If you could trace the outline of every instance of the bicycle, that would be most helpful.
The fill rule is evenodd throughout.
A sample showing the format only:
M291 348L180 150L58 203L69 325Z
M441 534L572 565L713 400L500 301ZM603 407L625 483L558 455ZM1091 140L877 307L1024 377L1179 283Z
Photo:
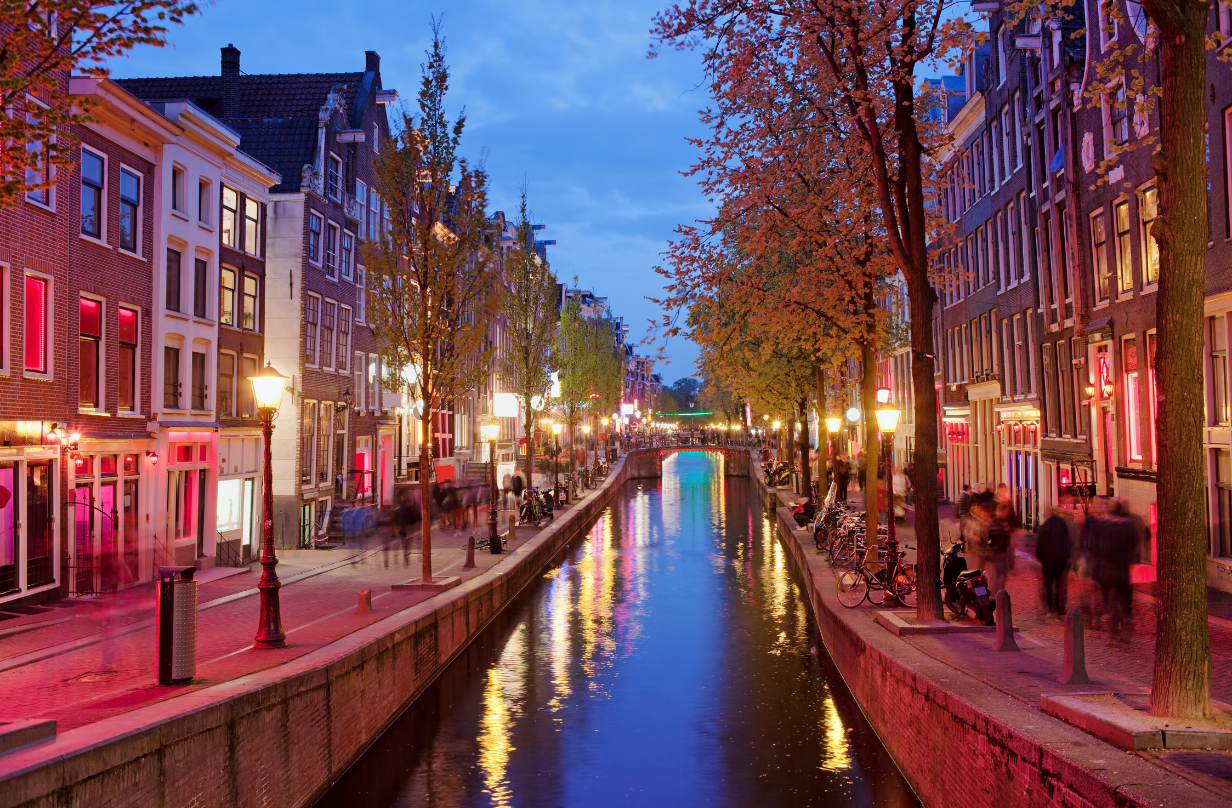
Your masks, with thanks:
M903 597L908 597L914 602L915 585L913 576L909 578L907 574L896 561L862 562L841 574L836 581L839 602L847 608L856 608L866 600L876 606L883 604L887 592L900 602L907 605ZM876 573L868 571L869 564L878 568ZM890 568L896 569L891 579L889 572Z

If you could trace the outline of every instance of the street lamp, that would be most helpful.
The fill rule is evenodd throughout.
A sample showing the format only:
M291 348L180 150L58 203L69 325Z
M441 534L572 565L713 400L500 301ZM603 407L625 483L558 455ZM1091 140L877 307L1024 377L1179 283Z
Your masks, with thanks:
M891 407L883 407L875 411L875 416L882 438L886 462L887 506L888 533L887 542L887 552L890 564L895 564L897 560L898 543L896 536L896 522L894 508L893 475L893 437L900 414L898 409Z
M581 428L584 436L583 441L585 453L585 461L586 465L589 465L589 453L590 449L589 444L589 435L591 431L591 426L588 424L583 424Z
M499 422L494 416L489 418L481 425L481 434L483 439L489 443L490 491L490 503L488 519L489 533L489 548L492 553L499 554L502 550L500 537L498 532L497 496L496 473L496 459L497 441L499 434Z
M610 439L609 432L608 433L609 418L606 416L600 419L603 427L603 441L605 460L606 461L608 454L608 443Z
M269 363L261 372L249 378L253 391L264 438L263 543L261 561L263 572L258 584L260 598L259 607L259 626L254 642L254 648L280 648L286 645L280 617L279 589L280 583L275 570L278 562L274 551L273 538L272 470L271 439L274 419L286 389L287 377L282 376Z
M839 431L842 426L842 416L835 414L825 418L829 440L829 450L831 461L832 470L837 468L837 450L838 444L837 440ZM837 482L837 477L835 474L835 482Z
M553 495L556 499L553 504L555 505L559 504L559 466L560 438L563 428L563 424L554 421L551 425L551 431L554 437L555 446L554 459L554 484Z

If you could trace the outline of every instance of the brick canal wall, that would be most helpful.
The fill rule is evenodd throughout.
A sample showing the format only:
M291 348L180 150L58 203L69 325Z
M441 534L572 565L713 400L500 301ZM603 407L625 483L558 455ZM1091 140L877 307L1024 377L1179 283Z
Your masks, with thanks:
M785 499L767 488L754 470L754 486L776 513L777 533L805 590L826 649L864 714L924 805L978 808L1060 807L1183 806L1214 805L1213 796L1137 757L1130 756L924 653L873 622L867 609L849 610L839 604L829 568L817 565L812 537L796 528Z
M662 458L653 450L639 450L622 459L597 492L528 541L483 575L285 664L64 733L53 741L0 756L0 808L71 806L263 806L293 808L310 805L452 661L490 621L549 566L571 542L583 535L628 478L659 476Z

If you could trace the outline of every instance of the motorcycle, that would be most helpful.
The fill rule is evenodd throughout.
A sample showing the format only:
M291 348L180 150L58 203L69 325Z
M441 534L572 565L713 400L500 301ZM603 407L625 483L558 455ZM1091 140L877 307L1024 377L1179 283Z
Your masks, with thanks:
M995 612L985 573L980 569L968 570L966 560L961 555L965 547L965 542L960 539L953 542L943 555L942 570L943 599L947 607L954 615L965 615L970 607L975 618L990 626L995 624L994 616Z
M526 489L524 500L519 513L519 523L538 526L545 518L549 520L554 519L554 509L551 504L552 496L543 497L536 486Z

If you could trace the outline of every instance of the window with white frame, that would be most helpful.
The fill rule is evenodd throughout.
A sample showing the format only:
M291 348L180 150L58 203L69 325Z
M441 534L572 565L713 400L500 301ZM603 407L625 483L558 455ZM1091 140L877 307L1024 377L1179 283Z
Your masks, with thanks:
M236 319L237 300L239 291L237 285L237 270L224 265L220 270L220 289L219 320L220 324L233 327L237 326Z
M101 409L102 405L101 393L103 301L91 297L81 296L79 302L79 407L86 409Z
M1111 8L1112 0L1101 0L1097 3L1100 48L1103 52L1115 44L1118 32L1114 12Z
M234 249L238 249L239 215L239 195L231 188L223 186L221 195L222 203L221 239L223 244Z
M141 176L128 168L122 167L120 173L119 228L119 248L133 254L139 254L141 190Z
M105 158L100 154L90 150L83 146L81 150L81 234L100 240L104 238L105 196Z
M242 306L242 326L245 330L254 331L258 330L258 313L257 309L260 296L259 291L259 278L251 274L245 274L243 281Z
M121 306L117 310L118 324L117 380L118 394L118 409L123 412L135 412L138 405L138 344L140 325L140 314L137 309Z
M373 188L369 193L369 202L367 214L367 227L368 239L374 241L379 241L381 235L379 229L381 202L379 194Z
M339 240L339 227L332 222L327 222L326 230L325 249L325 264L324 266L327 277L333 278L337 277L338 246Z
M354 215L358 222L357 235L360 240L365 239L365 225L367 206L367 185L362 181L357 179L355 196L356 208Z
M331 370L334 366L334 346L335 323L337 304L330 300L324 300L322 304L322 310L320 336L320 363L323 368Z
M198 209L198 222L208 225L212 224L212 184L206 178L199 178L198 185L197 205Z
M321 247L322 233L324 226L324 222L323 217L315 213L310 213L309 217L308 238L308 257L310 262L316 265L320 265L321 261Z
M341 277L348 279L352 278L352 268L354 257L354 235L348 231L343 231L341 237L340 262Z
M1147 285L1158 283L1160 268L1160 254L1157 241L1151 232L1151 228L1157 214L1157 205L1158 199L1157 188L1152 185L1141 192L1139 198L1140 232L1143 249L1142 261L1144 278L1143 283Z
M260 228L261 206L258 201L250 197L246 197L244 207L244 252L256 256L260 256Z
M1099 210L1091 215L1091 223L1093 264L1096 298L1096 303L1107 301L1110 295L1110 267L1108 259L1108 252L1107 237L1104 210Z
M1104 138L1106 150L1110 150L1114 146L1124 145L1129 140L1129 120L1124 81L1117 80L1102 95L1101 110L1104 126Z
M348 372L350 353L350 342L352 315L352 310L346 306L339 306L336 343L337 368L341 372Z
M331 153L328 158L326 189L329 197L334 200L341 201L342 185L342 163L341 159Z
M305 297L305 339L304 343L306 364L314 366L318 363L318 356L317 351L321 298L315 295L310 294Z
M364 266L357 266L355 271L356 293L356 301L355 318L356 322L365 323L366 311L366 272Z
M354 401L353 406L358 413L366 408L365 389L364 379L366 370L365 365L365 353L356 350L353 354L353 362L352 366L354 378L354 388L353 393Z
M171 204L172 210L186 216L186 171L184 167L177 165L172 165L172 195Z
M36 155L35 164L26 169L26 183L30 186L37 186L26 192L26 200L47 208L55 210L54 182L55 170L51 160L47 156L47 143L43 141L33 140L26 145L26 151ZM27 122L34 124L40 117L32 110L45 109L45 105L27 94L26 101L32 109L26 113Z
M235 415L234 399L237 385L237 355L227 351L220 351L218 355L217 407L219 418L229 418Z

